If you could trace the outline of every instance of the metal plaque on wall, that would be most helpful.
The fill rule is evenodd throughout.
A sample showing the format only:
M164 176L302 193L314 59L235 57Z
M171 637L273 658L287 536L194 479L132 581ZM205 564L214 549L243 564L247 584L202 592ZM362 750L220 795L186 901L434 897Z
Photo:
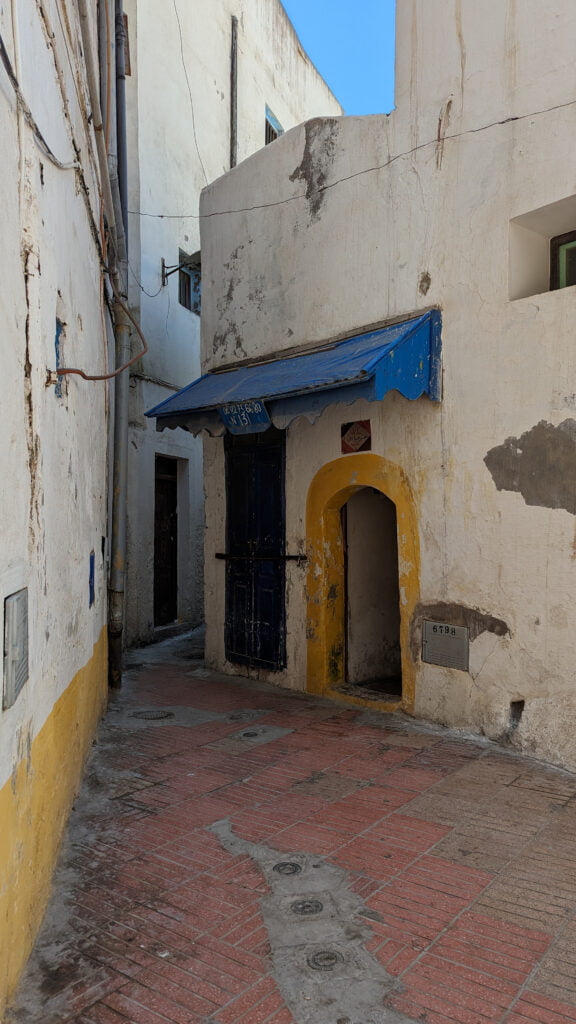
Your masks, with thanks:
M423 620L422 641L422 661L468 672L469 662L469 631L468 627L459 626L427 620Z

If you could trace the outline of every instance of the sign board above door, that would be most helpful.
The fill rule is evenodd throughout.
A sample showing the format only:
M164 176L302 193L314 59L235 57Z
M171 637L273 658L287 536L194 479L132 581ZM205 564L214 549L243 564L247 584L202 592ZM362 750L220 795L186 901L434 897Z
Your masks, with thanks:
M268 428L271 422L264 403L260 400L241 401L218 407L220 416L229 431L234 434L251 433L259 432Z

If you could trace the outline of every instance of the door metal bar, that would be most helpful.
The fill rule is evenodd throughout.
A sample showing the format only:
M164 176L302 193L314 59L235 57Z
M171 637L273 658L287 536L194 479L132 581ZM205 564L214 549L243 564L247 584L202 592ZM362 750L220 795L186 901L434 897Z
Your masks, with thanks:
M289 555L256 555L252 554L246 555L234 555L226 553L216 553L215 558L231 561L287 561L292 560L300 562L307 562L307 556L303 554Z

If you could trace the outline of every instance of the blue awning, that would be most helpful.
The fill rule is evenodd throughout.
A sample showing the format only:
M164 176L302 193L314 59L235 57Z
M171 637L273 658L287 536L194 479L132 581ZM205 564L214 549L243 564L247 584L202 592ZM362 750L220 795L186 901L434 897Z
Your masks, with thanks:
M440 346L441 320L439 311L433 310L413 319L341 341L299 355L275 358L256 364L206 374L145 414L157 419L157 429L182 427L195 434L206 428L211 434L256 432L267 429L271 422L282 429L301 414L314 421L327 406L336 403L350 404L359 399L370 401L381 400L390 390L396 390L411 401L425 394L435 401L440 400Z

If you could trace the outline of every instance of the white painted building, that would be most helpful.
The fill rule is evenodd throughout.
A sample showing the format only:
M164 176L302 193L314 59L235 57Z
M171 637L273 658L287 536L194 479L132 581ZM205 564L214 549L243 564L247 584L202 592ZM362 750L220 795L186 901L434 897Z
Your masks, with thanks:
M576 10L572 1L534 2L407 0L397 6L396 109L388 116L316 119L291 131L204 190L201 209L204 277L202 365L209 378L162 410L165 424L205 430L207 652L210 665L385 710L398 708L433 721L502 739L551 762L576 768L576 706L573 611L576 594L576 368L574 338L576 197L574 193ZM278 432L254 432L269 414ZM441 316L441 365L436 351Z
M102 186L93 118L89 123L90 93L85 60L97 61L95 18L80 19L77 5L54 0L38 5L16 0L0 8L0 103L2 244L1 342L4 439L0 449L2 500L0 512L0 603L4 649L0 723L0 1019L28 955L45 908L59 843L107 692L106 619L107 451L110 398L106 382L86 382L76 375L55 377L56 368L79 367L89 374L105 374L109 368L109 316L103 288Z
M264 145L266 140L314 115L341 114L341 107L306 56L279 0L170 0L162 5L152 0L126 0L131 66L127 84L129 135L129 245L131 305L148 339L150 350L132 375L129 456L129 533L126 637L129 643L151 640L161 627L175 623L198 623L203 616L202 583L204 512L201 444L184 431L157 433L143 412L170 396L200 372L200 264L199 195L202 188Z

